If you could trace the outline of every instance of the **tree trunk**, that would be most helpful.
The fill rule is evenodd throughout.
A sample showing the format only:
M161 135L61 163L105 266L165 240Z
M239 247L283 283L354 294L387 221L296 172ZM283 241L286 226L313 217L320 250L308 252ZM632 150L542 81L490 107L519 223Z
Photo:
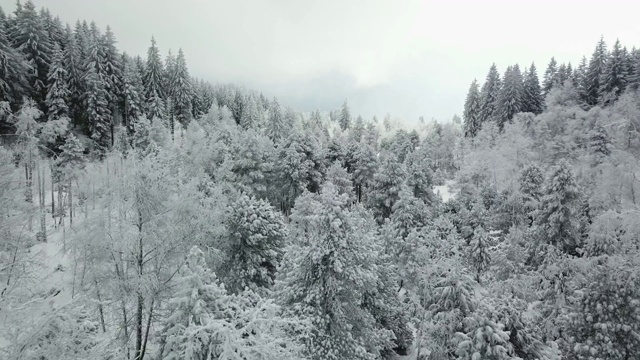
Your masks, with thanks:
M140 283L143 275L144 258L142 230L143 224L142 214L139 208L138 210L138 223L137 225L139 233L138 248L138 254L136 255L138 275L137 301L136 324L136 336L135 359L138 360L142 360L144 355L142 348L143 330L142 326L143 322L143 314L144 300ZM140 202L138 202L139 206Z
M73 224L73 201L72 194L73 196L72 189L72 184L71 180L69 180L68 189L68 196L69 208L70 226L74 225Z
M104 334L105 332L106 334L106 329L104 317L104 311L101 299L98 282L94 278L94 283L96 287L96 293L98 301L98 308L100 319L101 326Z

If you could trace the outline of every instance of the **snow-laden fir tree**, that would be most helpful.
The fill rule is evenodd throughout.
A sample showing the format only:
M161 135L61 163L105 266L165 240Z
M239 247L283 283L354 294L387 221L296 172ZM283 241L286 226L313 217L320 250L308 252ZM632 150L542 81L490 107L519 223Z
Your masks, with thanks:
M9 35L13 42L14 48L19 49L24 55L26 60L33 70L28 74L31 87L31 95L36 102L43 107L47 93L47 77L48 73L52 47L48 34L45 30L42 20L37 12L34 4L31 0L27 0L16 12L15 20L15 24L11 29Z
M368 197L368 206L372 211L379 224L383 224L385 219L390 217L394 204L398 201L400 192L406 178L406 170L403 164L399 162L393 154L384 154L384 158L381 161L378 169L373 178L371 185L371 190Z
M523 112L530 112L536 114L540 114L543 110L543 98L536 68L534 63L532 63L529 69L525 73L523 77Z
M599 82L599 103L603 105L609 104L616 100L625 89L627 84L628 72L626 61L626 55L622 48L619 40L616 41L607 59Z
M362 202L368 188L376 171L378 161L375 150L373 147L366 143L352 142L349 145L347 155L347 161L350 166L349 170L352 175L354 189L357 201Z
M192 117L192 105L193 89L184 54L181 48L180 48L176 59L175 72L172 78L173 82L171 87L173 91L175 119L185 126L188 124Z
M485 230L480 225L474 229L474 231L469 246L469 254L468 255L470 263L475 272L477 282L480 283L482 275L488 270L491 262L491 258L489 252L489 237Z
M224 285L219 282L215 275L207 266L204 254L199 248L193 247L188 254L186 263L176 281L177 288L167 303L171 314L163 321L163 328L160 333L160 341L157 357L164 360L233 359L247 359L258 358L268 360L291 359L301 359L300 349L292 339L287 338L284 332L285 320L279 316L279 308L272 301L262 299L253 292L247 291L238 296L227 294Z
M586 74L585 89L584 88L585 96L585 100L586 104L592 106L597 105L600 98L601 92L600 92L602 83L601 80L605 71L608 55L606 44L602 36L591 57Z
M463 119L464 117L464 137L474 137L481 127L480 118L480 95L479 86L475 78L468 91L464 106Z
M540 241L550 244L567 253L572 254L576 254L576 249L580 246L577 213L577 209L581 194L570 166L566 161L562 161L557 165L552 168L545 184L540 202L539 209L536 215L536 222L540 231Z
M18 49L13 48L6 31L6 19L0 23L0 101L9 101L11 105L16 105L25 96L30 95L30 84L27 78L31 69L29 65L25 60L23 53ZM2 127L7 126L0 120L0 131L2 131Z
M496 111L497 107L498 95L502 85L500 75L495 64L493 64L481 89L480 96L480 124L492 119L497 115Z
M233 293L238 293L247 288L254 290L271 287L275 276L276 269L279 265L282 255L282 250L287 233L282 215L265 200L242 194L235 203L231 204L231 209L227 221L228 239L224 249L226 259L222 267L223 278L228 287Z
M292 234L294 243L288 250L278 289L280 300L291 312L309 318L312 329L305 338L306 354L310 359L377 359L385 344L391 343L393 332L377 328L375 319L370 312L360 306L365 293L375 288L378 280L377 259L380 250L377 244L372 220L359 208L348 208L348 195L340 195L335 185L326 181L319 194L307 193L299 199L291 217L294 227Z
M164 102L165 90L163 86L164 78L164 70L159 51L154 36L151 40L151 45L148 50L145 70L145 74L143 78L143 82L145 89L145 98L147 109L147 116L151 119L156 117L163 118L164 112Z
M543 76L542 87L542 94L545 98L550 92L553 87L559 85L557 80L558 76L558 66L557 62L553 56L547 66L547 67Z
M134 60L127 56L126 55L124 62L123 89L124 107L124 123L131 132L133 130L132 123L135 119L144 115L145 104L144 99L144 88L140 72L138 66Z
M524 92L522 75L518 65L508 67L505 73L502 86L499 92L496 107L496 117L500 131L502 130L507 122L511 122L515 114L521 112L523 109Z
M351 127L351 116L349 107L346 98L345 100L341 108L341 109L339 117L339 122L340 128L344 131L345 131Z
M66 39L66 45L63 54L63 64L66 74L65 81L69 91L69 95L67 99L67 105L69 109L69 113L74 125L87 129L88 125L85 120L83 96L84 98L84 89L83 72L84 66L81 57L81 50L76 36L68 25L65 31Z
M509 340L509 333L505 332L502 324L496 323L481 315L475 314L474 316L467 319L468 324L466 333L458 333L460 340L457 351L457 359L464 360L478 360L482 359L493 360L509 360L513 359L512 354L513 350Z
M69 92L66 81L67 75L63 65L63 54L59 46L55 43L52 55L48 78L48 90L46 98L46 104L48 111L48 120L54 120L69 116L69 110L65 100L69 98Z
M120 95L121 97L122 89L123 65L121 62L121 57L116 47L116 38L108 25L106 31L101 40L102 54L102 67L104 75L105 86L109 95L110 108L113 113L118 112L117 106Z
M266 127L266 134L273 142L277 144L283 137L284 131L284 119L281 107L277 99L275 96L273 100L270 104L268 117Z
M433 191L434 182L433 181L434 174L433 173L431 161L428 154L428 150L426 147L417 149L410 153L405 160L405 165L407 173L406 183L415 198L420 199L429 205L433 205L435 202L435 195Z

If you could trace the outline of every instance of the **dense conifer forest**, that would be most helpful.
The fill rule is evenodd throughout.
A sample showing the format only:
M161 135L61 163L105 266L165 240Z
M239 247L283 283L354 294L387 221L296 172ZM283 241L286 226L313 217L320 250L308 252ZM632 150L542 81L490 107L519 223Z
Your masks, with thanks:
M640 184L640 51L599 40L592 55L575 65L552 58L540 78L536 64L507 66L502 75L494 63L483 84L472 82L460 117L444 122L418 122L410 129L395 122L390 115L368 119L353 114L346 100L332 111L303 113L261 93L232 85L213 84L190 76L185 52L160 51L162 39L150 37L150 47L140 55L121 53L112 29L82 19L71 25L27 0L0 14L0 358L46 360L89 359L431 359L595 359L637 359L640 352L640 211L636 199Z

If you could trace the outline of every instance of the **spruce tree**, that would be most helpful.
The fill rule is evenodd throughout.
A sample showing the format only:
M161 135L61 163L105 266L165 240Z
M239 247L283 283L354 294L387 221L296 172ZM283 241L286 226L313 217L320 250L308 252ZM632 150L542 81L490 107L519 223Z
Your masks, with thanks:
M275 278L275 273L282 257L284 242L287 234L282 215L275 210L267 201L242 194L236 202L231 205L230 215L226 222L229 236L227 245L224 249L226 259L222 265L223 278L231 292L240 292L247 287L254 289L271 287Z
M371 312L361 306L365 293L375 289L379 280L377 266L379 249L372 221L360 208L350 209L347 194L340 195L335 185L326 181L319 194L306 194L298 201L291 217L295 242L288 253L282 273L282 280L278 293L281 302L295 313L308 315L311 325L304 355L313 360L328 359L339 359L380 358L380 352L387 346L392 347L393 332L377 328L375 319Z
M151 39L151 45L148 50L145 71L145 75L143 79L145 90L145 96L147 115L151 120L156 117L160 118L164 118L164 100L165 92L163 87L164 77L164 71L158 48L154 36Z
M481 89L480 100L480 125L489 120L493 120L497 115L497 105L498 97L502 84L496 65L493 64Z
M132 124L135 119L144 115L144 88L140 72L137 63L126 55L124 62L123 94L124 100L124 121L125 125L130 131L133 129Z
M177 59L176 57L175 72L173 76L172 75L173 82L172 86L174 99L174 108L176 120L185 126L188 124L192 117L192 106L193 88L190 76L188 70L185 57L182 49L179 49Z
M464 137L474 137L480 129L481 125L480 120L480 97L479 86L475 78L469 89L465 102L463 115L464 121Z
M406 177L406 170L402 163L401 164L393 154L386 154L378 170L373 177L371 192L369 194L369 206L379 224L383 224L385 219L391 217L393 206L398 200L402 185Z
M47 93L47 78L49 67L51 52L52 49L48 34L45 30L43 22L36 10L35 6L31 0L27 0L23 6L16 10L16 15L15 26L10 36L13 42L15 48L21 50L32 69L29 73L29 81L31 85L31 95L41 108L44 104Z
M630 68L631 70L629 74L629 85L632 89L637 90L640 86L640 49L636 49L634 46L629 56Z
M284 121L282 111L278 100L274 97L273 101L270 105L268 118L267 123L266 134L273 142L277 144L282 138L284 134Z
M340 128L344 131L345 131L351 127L351 119L350 110L346 98L344 102L345 103L343 103L339 117L339 122Z
M545 71L543 78L542 87L542 91L543 97L546 97L554 86L559 85L557 84L558 70L557 63L554 57L552 57Z
M505 123L510 122L515 114L521 112L523 108L523 100L524 96L523 79L518 64L508 67L505 73L502 87L499 92L496 110L497 112L496 117L499 128L501 131L503 128Z
M626 56L618 39L616 41L613 48L606 61L605 66L600 78L599 85L599 104L606 105L616 100L625 89L626 87L628 74L627 71Z
M116 41L115 36L108 25L106 31L100 42L102 49L102 62L101 66L104 74L105 87L109 95L110 110L114 113L119 110L117 106L122 93L123 64L121 62L121 58L115 45Z
M529 69L525 72L523 82L523 112L530 112L536 114L540 114L543 110L543 100L542 93L538 77L537 70L534 63L532 63Z
M585 100L587 105L592 106L597 105L601 97L601 80L604 73L607 61L608 55L605 42L602 36L599 41L589 62L589 65L586 73L585 90Z
M18 49L14 49L6 33L6 26L3 20L0 25L0 101L7 101L15 108L19 103L23 97L31 94L31 85L28 78L31 69L25 61L23 53ZM4 133L2 127L4 127L0 121L0 133Z
M581 103L586 104L587 102L588 77L587 78L588 63L586 57L587 56L583 56L580 63L576 69L574 74L574 78L576 83L576 89L580 98Z
M66 81L67 75L63 65L63 54L58 44L55 44L52 54L48 77L48 92L46 98L46 104L48 111L48 120L56 120L64 117L68 117L69 110L66 101L69 95Z
M69 108L69 113L74 125L88 130L88 125L85 120L83 99L84 93L83 66L80 47L78 43L78 39L69 26L65 29L66 41L66 46L63 55L63 64L66 74L66 82L68 87L69 95L67 100L67 104Z

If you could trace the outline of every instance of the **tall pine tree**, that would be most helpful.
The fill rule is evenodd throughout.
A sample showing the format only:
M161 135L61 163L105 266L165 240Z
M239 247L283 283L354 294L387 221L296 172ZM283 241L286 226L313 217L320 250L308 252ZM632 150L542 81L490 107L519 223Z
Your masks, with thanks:
M532 63L529 69L525 72L523 82L523 107L522 111L536 114L540 114L543 110L543 100L542 93L538 77L537 70L534 63Z
M496 109L497 109L498 94L502 85L499 73L495 64L493 64L481 89L480 114L480 124L492 119L497 115Z
M470 87L465 102L463 115L464 121L464 137L475 137L481 126L480 119L480 97L479 86L475 78Z

